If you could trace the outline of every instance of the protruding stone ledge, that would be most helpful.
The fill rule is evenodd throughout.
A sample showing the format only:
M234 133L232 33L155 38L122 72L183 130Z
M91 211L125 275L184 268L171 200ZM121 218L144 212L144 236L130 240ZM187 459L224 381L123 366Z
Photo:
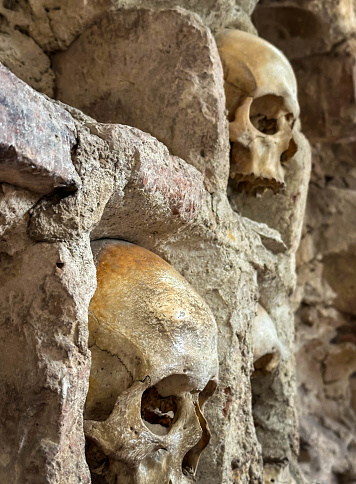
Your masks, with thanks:
M71 150L76 142L74 122L71 117L65 110L49 101L20 80L0 63L0 181L27 188L37 193L46 194L50 193L56 188L62 188L69 191L74 191L80 186L80 180L71 161Z

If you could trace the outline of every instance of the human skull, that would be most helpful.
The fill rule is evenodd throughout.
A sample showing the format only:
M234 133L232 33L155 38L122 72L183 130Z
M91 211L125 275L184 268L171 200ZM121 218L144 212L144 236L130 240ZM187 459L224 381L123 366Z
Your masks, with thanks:
M224 29L216 35L216 40L224 72L226 103L229 122L229 136L231 144L231 160L230 175L238 191L244 191L259 195L269 188L275 193L285 188L283 165L296 153L297 146L293 138L293 130L299 114L296 80L291 66L285 56L274 46L252 34L237 30Z
M92 475L92 483L124 484L184 484L194 482L194 475L201 452L209 442L210 434L202 410L205 402L216 389L218 368L217 351L217 327L211 311L199 295L171 266L156 255L142 248L126 242L104 240L93 243L93 252L97 262L97 289L89 305L89 343L92 359L89 388L84 415L87 459Z
M259 303L256 317L252 321L253 353L255 370L253 376L265 375L271 373L278 367L283 350L283 345L279 339L273 322L270 316Z

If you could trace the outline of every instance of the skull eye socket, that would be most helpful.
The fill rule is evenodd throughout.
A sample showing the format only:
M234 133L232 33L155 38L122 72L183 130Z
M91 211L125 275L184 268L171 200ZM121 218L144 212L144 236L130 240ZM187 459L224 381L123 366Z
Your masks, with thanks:
M147 389L143 394L141 402L141 417L144 423L152 433L159 435L163 435L168 433L174 421L177 411L177 402L178 398L176 396L172 395L164 397L159 394L157 388L154 386Z
M265 116L261 114L253 117L250 116L250 120L253 125L256 129L264 134L271 135L276 134L277 130L277 120L272 118L273 119L270 119Z
M286 116L287 112L284 108L284 99L280 96L270 95L266 95L254 99L250 107L250 121L255 128L262 133L268 135L275 135L278 131L278 118L282 115Z

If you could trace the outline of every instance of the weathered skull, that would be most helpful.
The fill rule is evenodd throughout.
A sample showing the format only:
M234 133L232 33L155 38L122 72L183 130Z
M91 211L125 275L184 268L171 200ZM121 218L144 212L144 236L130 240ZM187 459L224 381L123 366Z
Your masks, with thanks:
M217 382L217 327L211 311L195 291L170 265L154 254L140 247L124 242L106 241L93 242L93 253L97 260L97 289L89 307L89 328L92 363L88 393L85 410L85 431L87 443L87 460L91 470L93 483L126 484L177 484L194 482L194 476L200 454L209 441L210 435L202 410L205 402L214 392Z
M268 187L276 193L285 187L283 166L298 150L293 138L293 130L295 121L299 115L296 80L291 66L283 54L276 48L267 42L253 35L242 31L226 29L217 34L216 40L224 71L226 102L229 119L229 134L231 145L231 161L230 176L238 190L261 195Z
M273 371L278 367L283 349L283 345L279 339L273 322L271 318L264 308L259 303L258 308L257 315L252 322L252 327L254 366L255 367L254 376L263 375L274 372Z

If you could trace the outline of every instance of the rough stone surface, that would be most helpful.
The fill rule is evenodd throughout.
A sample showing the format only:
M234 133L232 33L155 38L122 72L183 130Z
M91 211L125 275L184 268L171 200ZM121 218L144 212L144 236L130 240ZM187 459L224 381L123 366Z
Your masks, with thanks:
M168 147L171 153L180 157L197 168L204 176L207 188L212 191L226 184L228 173L227 145L228 139L220 60L212 34L196 17L181 9L167 10L156 13L146 9L113 11L102 17L73 43L70 48L54 57L54 68L56 75L57 97L62 101L78 108L101 122L131 125L151 134Z
M29 2L25 0L12 1L10 0L5 0L1 2L0 11L4 24L12 30L18 30L23 32L31 38L46 52L63 49L69 46L76 36L81 33L94 18L102 13L112 5L111 0L89 0L84 4L80 2L73 2L70 0L55 0L51 1L43 0L37 0Z
M0 480L4 482L29 483L90 483L89 476L84 457L84 445L82 415L90 366L90 360L87 347L87 307L94 288L95 275L88 237L74 242L53 244L37 243L27 240L23 247L14 254L1 253L1 325L2 331L0 372L1 386L0 403L1 409ZM22 239L26 238L26 230L21 233Z
M13 31L9 30L6 32L0 32L0 61L18 77L35 89L53 98L54 90L54 74L50 66L50 59L33 40L32 38L16 30Z
M355 387L356 363L355 359L356 337L355 314L356 261L355 182L356 166L355 135L356 131L355 108L355 2L345 0L320 2L315 0L308 2L284 1L262 1L253 15L259 32L282 49L291 59L298 79L303 126L313 145L313 167L302 240L297 256L298 286L295 298L295 308L301 303L297 313L297 355L300 425L300 465L311 481L333 484L356 481L356 409Z
M215 31L228 26L256 34L255 28L251 22L250 15L258 0L221 0L217 1L185 0L178 2L171 0L163 0L158 3L154 0L88 0L84 3L67 0L34 0L30 2L23 0L3 0L0 4L0 61L9 68L21 79L35 89L48 95L53 96L55 86L53 72L51 68L49 56L56 52L66 50L76 38L88 28L95 20L113 8L150 8L154 10L172 8L180 6L199 16L205 25Z
M46 478L53 482L86 482L81 417L86 389L88 366L85 323L87 307L95 284L91 257L87 252L87 237L95 226L100 235L128 239L146 247L163 256L175 266L210 304L220 327L220 349L222 386L207 409L214 445L202 456L201 483L233 482L233 472L239 474L243 482L248 482L251 475L255 482L262 482L260 454L252 419L250 404L250 373L252 369L252 352L250 348L248 322L254 313L257 296L255 264L274 270L274 256L265 249L255 231L248 232L234 215L223 193L212 196L204 190L201 175L193 167L169 155L167 149L151 136L129 127L105 127L71 109L76 117L77 148L74 163L81 179L81 186L78 191L65 197L45 196L32 210L30 225L24 223L20 249L11 254L5 247L3 257L6 263L3 267L15 277L32 278L33 265L39 264L36 250L48 250L34 284L23 284L29 296L22 296L19 289L19 303L10 298L14 291L10 278L8 289L2 293L4 325L9 325L12 315L25 310L29 318L36 318L36 327L48 334L45 339L39 332L32 333L33 319L30 319L27 345L29 357L21 372L14 363L10 376L4 374L2 381L17 385L17 392L30 371L40 387L50 367L50 395L42 397L46 403L52 401L49 411L41 414L42 420L34 420L32 414L10 405L12 393L4 392L5 407L16 416L22 413L21 430L38 423L39 435L31 433L31 449L26 444L24 451L28 457L21 459L20 477L16 481L14 456L19 444L18 418L14 418L10 431L15 436L3 453L5 462L0 475L12 478L14 482L32 482L35 462L42 467L36 481L44 483ZM30 388L37 388L31 377L25 390L25 408L37 408L37 398ZM153 182L157 177L156 166L177 174L156 189ZM64 368L84 369L75 374L78 381L68 379L67 398L62 391ZM116 203L116 211L107 223L102 216L105 206ZM18 328L10 325L9 330L16 353L23 340L14 336ZM45 328L59 318L62 322L64 335L57 328L54 333ZM72 254L73 262L68 261L60 251L63 246ZM78 423L67 431L67 417ZM70 414L66 413L65 398L72 404ZM147 216L147 206L152 214L158 213L158 218ZM32 298L36 300L34 313L30 311ZM187 189L177 190L176 179ZM7 248L13 248L14 240L7 240ZM59 409L57 414L51 412L52 405ZM33 458L34 451L39 451L40 458ZM254 250L255 245L260 247L258 257ZM55 282L63 275L65 282ZM72 262L77 269L71 274ZM216 268L211 272L212 259ZM71 448L73 453L70 458L67 453ZM103 132L110 132L104 140ZM48 323L40 325L44 317ZM14 218L14 225L21 223Z
M200 18L179 9L155 12L158 3L153 1L150 12L134 2L126 5L137 7L123 13L128 17L167 20L166 28L155 27L160 34L151 51L144 44L141 52L157 53L157 44L164 51L168 25L181 40L165 72L167 79L173 79L176 66L185 66L186 104L181 105L174 85L168 90L154 78L156 103L167 95L174 106L163 112L170 127L180 118L184 161L166 140L167 148L155 132L144 133L135 127L100 123L73 108L49 101L38 95L43 111L57 119L61 130L74 125L75 150L70 156L80 179L75 192L54 192L43 196L6 183L2 185L0 208L5 225L0 250L5 290L0 293L2 323L7 337L2 341L1 384L1 423L6 422L0 441L0 481L17 483L89 483L84 455L82 417L88 379L87 309L97 281L88 240L108 237L128 240L154 252L173 265L208 303L218 324L219 340L220 385L204 410L212 432L211 444L203 451L196 480L202 484L262 483L265 479L304 483L296 464L298 441L294 396L293 319L290 297L295 285L294 260L300 230L307 183L309 152L304 140L300 138L300 149L287 172L287 191L278 198L263 198L259 206L235 193L226 196L228 165L228 142L227 123L223 113L223 90L221 68L212 36L206 26L215 30L228 25L254 31L248 16L256 1L221 2L181 1L180 6L198 14ZM108 5L87 2L86 10L77 3L6 2L0 8L10 30L16 25L29 34L47 53L66 48ZM282 355L280 368L273 376L250 379L254 368L251 323L260 301L275 323L278 336L286 350ZM208 141L198 148L193 138L201 140L204 134L213 133L205 159L200 152ZM131 68L147 70L147 59L142 56ZM185 55L184 44L189 48L189 39L196 39L192 57ZM150 120L157 121L157 105L151 104ZM183 122L200 119L190 133ZM141 98L141 110L145 109L146 98ZM133 30L135 42L139 37L137 30ZM9 369L5 363L10 357L12 363ZM172 7L167 0L161 8ZM117 42L118 34L113 32L113 41ZM17 452L22 442L20 460ZM181 30L172 24L177 20ZM107 53L112 51L108 40Z
M258 270L259 296L260 304L265 308L275 324L278 336L284 348L279 368L276 373L263 377L256 376L252 381L253 408L254 418L258 438L261 444L266 476L280 476L281 480L276 482L283 482L282 478L291 483L302 483L304 480L296 465L298 450L297 418L294 401L295 389L294 362L293 356L294 346L294 319L291 306L290 297L295 288L296 280L293 275L295 263L295 255L299 242L303 219L310 168L310 154L308 143L300 133L295 137L299 150L286 167L286 190L277 196L267 192L258 198L235 192L230 186L229 197L233 208L249 220L265 224L279 232L286 247L284 250L279 246L275 271Z
M185 9L195 13L200 17L205 25L209 27L213 32L225 27L238 28L246 31L255 32L255 29L250 19L250 16L256 5L259 0L181 0L178 2L175 0L162 0L158 6L156 0L129 0L126 5L141 7L148 7L157 10L157 8L162 9L173 8L179 5ZM116 5L120 5L119 1Z
M72 191L78 188L79 180L71 160L71 149L75 143L75 129L74 124L66 112L58 107L54 108L52 104L21 81L4 66L0 65L1 92L0 99L0 125L1 129L0 148L0 180L27 188L39 193L49 193L56 188Z
M30 37L46 53L64 50L99 16L112 8L128 8L132 7L143 8L150 8L154 10L171 8L180 6L200 16L205 25L214 30L230 26L251 32L255 32L250 16L258 0L182 0L178 1L172 0L162 0L158 3L154 0L88 0L84 3L67 0L34 0L30 2L23 0L14 1L4 0L0 6L0 12L3 29L8 28L12 31L17 29Z
M301 419L301 463L307 475L329 483L338 483L344 480L352 482L356 477L355 437L356 433L355 380L356 369L355 350L356 341L355 330L355 291L356 271L355 248L356 231L355 216L356 195L353 187L347 184L348 176L355 168L354 143L347 145L319 144L314 147L314 168L307 209L307 214L302 241L298 254L298 276L300 285L297 295L302 304L298 312L298 372ZM322 464L326 458L327 466Z

